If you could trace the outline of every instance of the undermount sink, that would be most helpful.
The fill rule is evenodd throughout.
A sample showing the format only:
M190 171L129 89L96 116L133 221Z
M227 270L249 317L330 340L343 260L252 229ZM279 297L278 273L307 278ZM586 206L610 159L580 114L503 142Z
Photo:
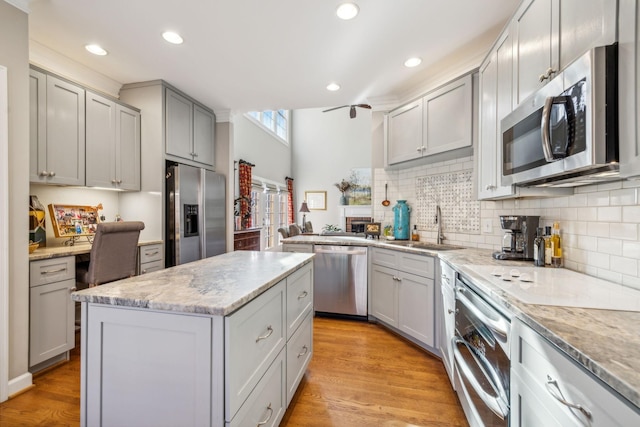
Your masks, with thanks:
M428 250L441 251L451 250L464 249L464 247L452 245L431 243L415 241L402 241L395 240L391 241L387 241L388 244L419 249L424 249Z

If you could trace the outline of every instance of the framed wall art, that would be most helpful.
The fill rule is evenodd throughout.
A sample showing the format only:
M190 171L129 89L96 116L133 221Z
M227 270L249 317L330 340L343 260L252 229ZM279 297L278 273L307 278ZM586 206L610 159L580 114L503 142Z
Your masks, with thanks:
M327 210L326 203L327 191L305 191L305 199L310 210Z

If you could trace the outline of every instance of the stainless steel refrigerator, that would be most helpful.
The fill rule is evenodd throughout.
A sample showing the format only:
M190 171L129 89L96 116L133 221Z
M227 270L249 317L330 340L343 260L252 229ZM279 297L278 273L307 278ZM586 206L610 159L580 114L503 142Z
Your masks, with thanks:
M178 265L224 253L226 252L225 176L202 168L168 162L166 172L166 239L165 246L166 250L165 263L167 267Z

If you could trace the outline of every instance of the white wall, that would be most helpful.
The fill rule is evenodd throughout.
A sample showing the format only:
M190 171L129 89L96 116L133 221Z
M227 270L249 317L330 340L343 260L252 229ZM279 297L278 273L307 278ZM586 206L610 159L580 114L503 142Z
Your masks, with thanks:
M302 224L302 214L297 211L304 198L304 191L327 191L327 211L314 210L306 216L307 221L311 221L315 231L319 231L327 224L337 225L340 223L339 206L340 193L334 184L348 178L353 168L371 168L372 115L370 110L358 109L356 118L350 120L348 108L325 113L320 109L303 109L293 111L293 157L292 161L294 184L294 206L296 210L296 221Z
M241 113L233 115L233 159L237 161L242 159L255 165L252 172L252 176L258 176L262 178L284 184L286 176L291 176L291 149L274 136L267 132L251 120L246 117ZM232 180L234 175L230 175ZM237 189L237 181L235 186Z

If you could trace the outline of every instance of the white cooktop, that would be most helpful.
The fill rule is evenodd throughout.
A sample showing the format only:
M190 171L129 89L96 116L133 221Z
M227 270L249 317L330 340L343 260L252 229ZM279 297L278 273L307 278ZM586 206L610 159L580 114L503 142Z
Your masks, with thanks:
M482 265L466 265L472 270L492 284L525 303L531 304L576 307L640 312L640 291L604 280L562 268L492 266Z

